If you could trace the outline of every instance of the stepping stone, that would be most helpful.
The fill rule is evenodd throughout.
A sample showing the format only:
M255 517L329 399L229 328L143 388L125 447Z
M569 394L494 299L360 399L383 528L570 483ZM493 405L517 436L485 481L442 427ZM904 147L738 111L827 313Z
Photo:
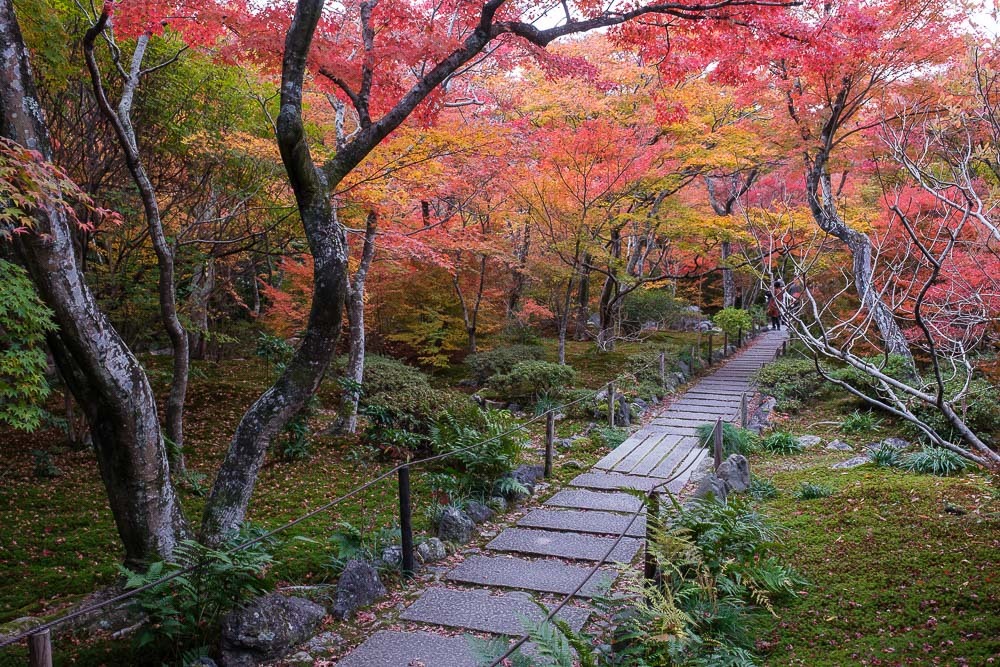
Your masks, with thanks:
M648 477L630 475L614 472L595 471L581 474L570 481L570 486L600 489L632 489L642 491L649 491L659 482Z
M587 581L576 595L582 597L591 597L605 592L618 576L614 569L602 568L591 577L592 566L570 565L556 560L529 560L517 557L476 555L468 558L448 573L446 578L453 581L497 587L514 588L565 595L571 594L585 580Z
M640 515L635 517L616 513L586 510L560 510L539 508L532 511L517 522L517 526L554 530L613 535L617 536L627 529L627 535L638 537L645 537L645 517Z
M579 489L564 489L555 494L545 502L546 505L573 508L620 512L635 512L641 508L642 503L640 499L625 493L610 493Z
M602 559L618 538L519 528L508 528L503 531L487 545L487 549L558 557L570 559L598 561ZM626 537L621 540L608 557L608 561L630 563L640 548L641 540Z
M517 592L495 595L488 590L476 589L455 590L439 587L429 589L399 616L405 620L499 634L520 636L525 630L522 617L538 623L546 615L527 593ZM589 609L566 606L555 616L570 625L574 631L579 631L591 613Z
M378 631L363 643L336 663L338 667L411 667L418 664L428 667L479 667L481 663L472 651L468 641L465 637L451 637L425 632Z

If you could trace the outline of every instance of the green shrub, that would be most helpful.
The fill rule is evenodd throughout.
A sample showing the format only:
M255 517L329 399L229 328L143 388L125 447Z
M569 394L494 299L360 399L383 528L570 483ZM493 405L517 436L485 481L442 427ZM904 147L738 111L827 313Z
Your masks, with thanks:
M470 370L472 377L480 386L493 376L510 373L517 364L524 361L535 361L544 360L545 349L535 345L510 345L512 346L501 347L471 355L465 360Z
M882 420L869 411L863 413L856 410L845 418L841 423L839 428L843 433L853 435L861 435L877 431Z
M779 495L779 491L777 487L771 479L763 478L753 475L747 492L749 496L755 500L760 501L769 500L775 498Z
M491 410L479 413L474 419L467 415L457 415L446 413L439 417L431 428L430 437L435 453L453 453L440 461L440 470L480 495L486 495L496 481L512 470L518 463L528 440L528 435L521 429L515 429L516 422L507 411Z
M820 499L828 497L834 494L835 490L828 486L822 484L807 482L803 482L798 488L795 493L795 498L799 500L805 500Z
M729 335L730 340L734 342L740 331L745 335L751 330L753 322L750 313L744 310L735 308L724 308L717 313L713 318L713 323Z
M40 300L26 271L18 265L0 259L0 423L6 423L17 429L33 431L40 425L44 412L42 405L50 390L45 376L47 365L45 334L55 328L51 312Z
M760 446L761 450L772 453L782 455L789 455L799 453L804 449L795 436L788 432L779 431L771 434L762 440Z
M969 467L969 463L963 458L949 450L933 446L926 446L920 451L903 456L900 464L903 468L917 473L941 476L952 476L961 474Z
M510 372L491 377L487 382L487 387L497 395L506 398L528 398L537 399L542 396L552 396L558 394L563 388L572 383L576 375L575 371L571 366L541 361L523 361L514 365Z
M1000 388L983 379L976 379L970 382L968 390L956 409L968 427L986 442L995 445L1000 445L1000 403L997 399ZM960 444L962 437L935 406L922 403L914 403L911 407L914 414L930 426L946 440ZM946 384L946 394L949 398L955 395L962 383L958 378ZM914 435L926 440L926 434L912 426Z
M575 419L593 419L598 408L598 403L595 396L595 391L588 389L570 389L562 391L557 402L567 407L561 409L567 417ZM606 411L606 402L602 402L602 409Z
M783 409L789 411L797 411L803 403L821 398L828 392L829 386L816 370L814 363L809 360L784 357L765 366L755 373L754 380L762 393L775 397Z
M760 437L752 431L744 429L727 422L723 422L723 452L724 456L736 453L746 455L758 451L760 444ZM715 424L708 423L697 426L698 437L701 442L706 442L710 451L714 446L713 436Z
M393 545L401 539L401 534L398 527L382 527L375 531L367 530L361 530L349 522L341 521L336 524L336 528L331 534L329 540L334 551L327 566L333 575L337 575L343 571L349 561L356 559L365 560L375 564L382 570L389 565L380 559L383 548Z
M898 467L901 463L902 454L896 448L886 444L882 444L877 448L870 451L869 456L872 463L879 467L885 467L887 468Z
M621 312L623 324L630 330L639 330L645 322L665 322L676 316L685 304L663 289L637 289L628 294L623 300Z
M365 362L364 378L361 390L362 397L383 394L399 394L416 389L430 388L430 377L419 369L415 367L393 358L379 355L366 355ZM338 367L343 369L346 365L346 358L340 357L338 361Z
M624 442L628 438L629 434L628 429L608 426L600 426L593 431L594 437L598 438L600 442L610 449L614 449Z
M361 400L361 412L367 419L365 441L389 454L415 453L423 450L429 443L428 436L435 420L444 413L473 416L479 413L479 409L469 396L457 391L434 388L428 385L417 384L404 391L379 393L373 396L363 396Z
M244 602L265 592L263 574L273 561L270 551L274 546L274 540L266 539L250 547L231 553L226 553L237 545L262 535L263 529L247 528L215 548L210 548L192 540L184 540L175 549L173 563L153 562L144 574L119 566L126 578L125 589L139 588L193 565L199 566L191 572L181 575L137 594L133 604L147 616L143 626L133 639L138 648L156 642L158 651L177 657L190 647L206 647L218 637L218 623L224 615Z
M48 451L35 449L31 451L34 463L33 472L34 476L43 479L49 479L57 477L62 474L61 470L56 466L51 455Z

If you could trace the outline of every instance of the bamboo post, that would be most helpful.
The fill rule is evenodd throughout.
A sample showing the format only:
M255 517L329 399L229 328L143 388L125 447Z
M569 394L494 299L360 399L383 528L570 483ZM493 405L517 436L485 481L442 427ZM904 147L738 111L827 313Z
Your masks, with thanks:
M404 465L398 471L398 476L402 561L402 571L405 578L413 575L415 571L415 566L413 542L411 496L410 486L409 465Z
M608 420L611 427L615 427L615 413L616 393L614 380L608 383Z
M666 373L665 352L661 351L659 354L659 371L661 383L661 388L665 390L666 388Z
M714 431L714 467L717 471L722 462L723 444L723 429L722 418L718 417Z
M647 498L646 535L645 543L644 566L644 577L647 583L655 583L657 571L657 564L650 545L654 543L655 535L654 525L659 519L659 499L654 491L649 491Z
M748 406L747 395L745 391L741 396L740 414L741 416L741 427L745 429L748 423Z
M53 667L52 656L51 636L49 628L28 637L28 661L29 667Z
M555 416L553 411L549 410L546 416L545 453L544 474L546 478L550 477L552 473L553 450L555 427Z

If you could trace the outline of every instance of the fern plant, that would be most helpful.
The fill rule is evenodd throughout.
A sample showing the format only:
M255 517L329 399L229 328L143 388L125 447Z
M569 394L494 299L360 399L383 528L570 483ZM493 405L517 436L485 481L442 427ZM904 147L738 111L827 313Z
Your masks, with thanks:
M442 461L442 472L451 476L473 491L484 493L490 490L493 484L516 466L527 442L527 435L521 430L513 430L516 423L508 411L488 410L477 415L461 417L451 413L445 413L431 426L430 437L435 452L452 454Z

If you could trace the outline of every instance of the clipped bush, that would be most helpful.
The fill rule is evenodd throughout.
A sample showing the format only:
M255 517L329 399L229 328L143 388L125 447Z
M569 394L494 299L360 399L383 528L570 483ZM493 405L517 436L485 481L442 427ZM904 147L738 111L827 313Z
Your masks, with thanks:
M745 336L751 330L753 322L751 315L748 311L735 308L724 308L717 313L713 318L713 323L729 335L730 340L735 342L736 338L741 330Z
M466 358L466 363L469 367L472 378L480 385L484 384L490 378L497 375L510 373L517 364L524 361L533 361L544 360L544 348L536 345L528 345L516 344L473 354Z
M809 482L804 482L796 489L795 498L799 500L808 500L825 498L831 496L835 493L834 489L826 485Z
M809 360L783 357L756 372L754 378L761 392L776 398L785 411L797 411L803 403L823 396L828 391L829 386L816 370L814 363Z
M361 390L362 400L367 396L374 396L380 394L400 394L415 389L431 388L429 376L419 369L404 362L393 358L380 355L366 355L365 362L364 378ZM346 358L340 357L337 362L339 367L343 368L346 364Z
M662 289L638 289L631 292L623 299L621 311L623 325L629 330L637 331L647 322L663 323L675 317L685 305L669 293Z
M723 452L725 456L735 453L746 455L759 450L760 440L758 435L752 431L744 429L727 422L723 422ZM715 424L707 423L697 426L698 437L701 442L707 442L707 447L711 450L714 446L713 436Z
M921 451L909 454L902 457L900 465L905 469L921 474L925 474L941 476L952 476L962 474L970 465L965 459L950 451L940 447L926 446Z
M542 396L553 396L575 380L576 372L571 366L541 361L522 361L514 365L510 372L491 377L487 382L487 387L497 395L506 398L528 398L537 399Z

